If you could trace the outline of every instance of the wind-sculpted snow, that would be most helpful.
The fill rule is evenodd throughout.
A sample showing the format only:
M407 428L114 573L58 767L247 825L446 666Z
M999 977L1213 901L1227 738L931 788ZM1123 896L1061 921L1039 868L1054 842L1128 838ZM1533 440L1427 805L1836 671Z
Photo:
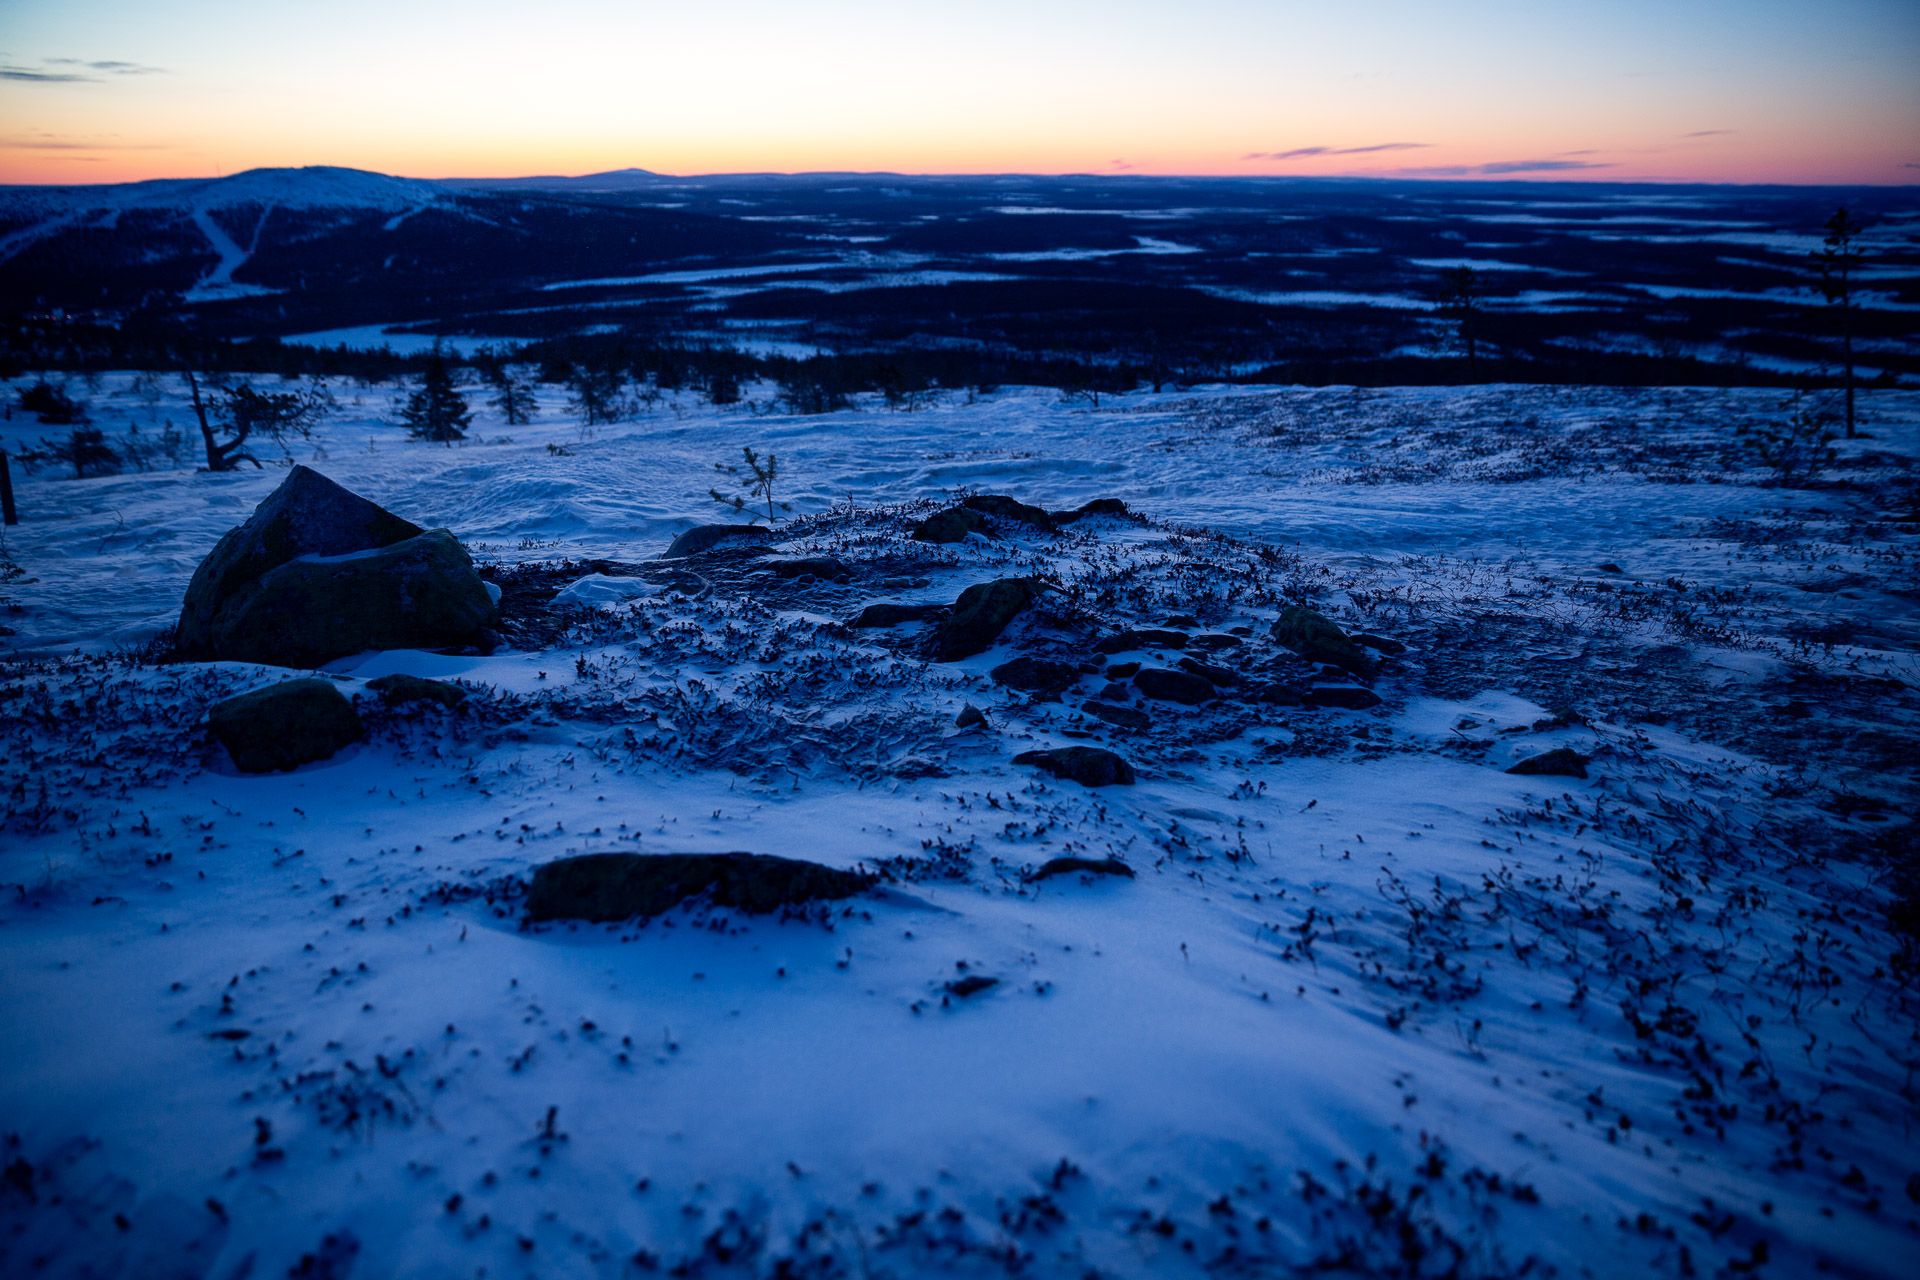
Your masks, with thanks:
M284 474L15 475L23 523L7 532L0 693L0 1006L15 1047L0 1059L0 1270L60 1275L894 1275L1571 1275L1902 1274L1917 1245L1915 759L1913 397L1868 393L1869 439L1848 444L1816 488L1776 488L1737 431L1780 410L1770 395L1497 387L1438 392L1216 391L1066 406L1039 392L802 420L685 403L591 434L551 415L456 449L407 444L382 421L386 393L338 386L341 408L295 456L404 519L463 537L501 602L494 647L358 654L319 673L356 700L366 739L287 774L242 775L207 731L210 704L308 672L172 661L164 641L195 564ZM616 924L526 920L535 869L568 854L759 853L880 877L866 893L753 914L700 901ZM743 444L778 454L789 514L771 535L663 561L673 535L716 516L704 490ZM1044 584L984 653L939 663L931 641L965 587L1014 577ZM916 542L920 521L975 493L1060 511L1115 496L1129 509L1044 527L995 502L964 542ZM1087 785L1033 764L1077 747L1114 753L1133 781ZM1317 612L1365 649L1359 676L1302 657L1318 627ZM466 698L389 703L369 682L396 673L457 682ZM1194 705L1144 697L1140 671L1210 672ZM92 399L111 437L149 410L109 376ZM1584 758L1587 777L1508 772L1558 750ZM1379 697L1363 711L1309 705L1336 688ZM783 576L775 564L830 557L844 573Z

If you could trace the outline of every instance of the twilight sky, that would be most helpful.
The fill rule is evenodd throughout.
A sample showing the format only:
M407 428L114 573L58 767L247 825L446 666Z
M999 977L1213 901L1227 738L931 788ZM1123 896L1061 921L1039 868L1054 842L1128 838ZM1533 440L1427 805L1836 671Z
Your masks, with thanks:
M630 166L670 173L830 170L1354 175L1896 183L1920 182L1920 0L827 0L0 0L0 182L94 182L228 173L256 166L335 164L421 177L580 173Z

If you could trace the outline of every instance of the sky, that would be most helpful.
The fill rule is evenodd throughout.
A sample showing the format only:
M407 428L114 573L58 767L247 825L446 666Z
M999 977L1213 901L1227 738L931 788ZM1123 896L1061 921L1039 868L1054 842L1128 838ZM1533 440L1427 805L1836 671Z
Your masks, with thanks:
M589 173L632 166L662 172L1144 173L1899 184L1920 182L1920 0L1155 0L324 0L0 0L0 183L64 183L214 176L254 167L332 164L425 178Z

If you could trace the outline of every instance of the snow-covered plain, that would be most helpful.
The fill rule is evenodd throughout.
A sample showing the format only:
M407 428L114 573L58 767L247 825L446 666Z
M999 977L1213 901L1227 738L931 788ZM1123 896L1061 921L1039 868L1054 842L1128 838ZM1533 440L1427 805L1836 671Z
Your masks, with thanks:
M155 662L194 564L285 475L161 469L80 480L19 472L0 669L0 1019L0 1273L79 1276L473 1276L1081 1274L1906 1274L1920 1249L1915 951L1889 860L1910 857L1917 699L1913 489L1920 397L1878 392L1823 489L1769 488L1738 428L1783 417L1778 394L1700 389L1210 390L1065 405L1050 391L805 419L678 402L588 434L552 405L531 428L485 421L460 449L409 444L391 424L391 390L336 385L339 410L290 455L419 524L453 529L507 593L506 643L490 654L375 653L332 666L347 691L394 670L466 682L465 713L366 711L369 741L287 775L242 776L205 734L204 707L286 671ZM993 687L985 672L1018 652L1105 664L1092 643L1128 625L1239 637L1203 657L1255 680L1313 678L1267 631L1292 601L1410 646L1382 668L1372 711L1141 703L1152 728L1124 733L1079 712L1105 675L1050 703ZM889 874L871 896L785 920L702 908L625 926L522 925L518 886L539 862L589 850L768 852ZM784 550L846 560L847 583L652 562L675 532L715 516L706 488L745 444L780 456ZM917 656L918 628L844 629L863 603L949 601L972 581L1041 574L1056 586L985 655L937 666ZM909 522L969 488L1059 508L1114 495L1142 514L935 548L906 539ZM111 438L188 422L176 389L109 375L89 396ZM1139 769L1139 785L1089 790L1009 763L1023 749L1107 744ZM1593 756L1590 778L1511 776L1505 767L1558 745ZM1030 876L1063 853L1124 859L1136 879ZM0 437L10 450L53 432L14 415ZM998 983L963 999L948 984L976 974ZM953 726L971 701L990 727Z

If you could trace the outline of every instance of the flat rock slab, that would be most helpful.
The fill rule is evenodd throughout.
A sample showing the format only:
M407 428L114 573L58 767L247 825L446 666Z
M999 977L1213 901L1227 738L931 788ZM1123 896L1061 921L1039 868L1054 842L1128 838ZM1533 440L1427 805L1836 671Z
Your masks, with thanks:
M1057 777L1078 782L1089 787L1112 785L1133 785L1136 776L1131 765L1118 755L1103 748L1073 747L1025 752L1015 757L1013 764L1039 767Z
M1096 653L1111 654L1153 648L1185 649L1190 638L1185 632L1162 629L1134 629L1117 633L1098 641L1094 646Z
M1028 578L1006 578L968 587L958 597L948 617L943 620L934 638L934 660L941 662L955 661L986 651L1005 629L1045 588Z
M1065 663L1023 656L1012 659L993 668L989 674L994 683L1016 690L1045 695L1056 695L1078 683L1080 673L1076 667Z
M309 467L296 465L244 523L224 534L198 566L189 584L175 633L175 645L181 656L198 662L232 656L219 651L219 616L236 594L274 570L304 556L343 556L392 545L421 535L425 530L354 494Z
M1333 708L1352 710L1364 710L1380 705L1382 700L1376 693L1362 686L1354 685L1319 685L1308 689L1301 696L1303 705L1310 707Z
M1190 672L1156 668L1143 668L1134 675L1133 682L1142 694L1153 700L1191 705L1198 705L1217 697L1217 692L1212 682Z
M223 700L209 708L210 729L242 772L260 773L286 770L331 757L340 749L363 738L363 726L353 704L332 681L317 677L293 680Z
M660 558L665 559L684 558L701 554L723 544L729 544L736 540L742 540L747 543L766 543L772 540L772 531L764 526L735 524L711 524L688 529L677 536Z
M369 680L367 686L389 704L403 704L424 701L431 701L449 709L459 706L468 697L468 691L458 685L404 674L398 673Z
M1108 702L1088 701L1082 708L1085 713L1114 726L1132 731L1142 731L1151 727L1152 720L1144 713L1130 707L1114 705Z
M1298 707L1305 705L1302 693L1287 684L1275 682L1261 686L1250 695L1251 701L1280 706Z
M1230 669L1191 658L1182 658L1178 664L1181 670L1200 677L1215 685L1236 685L1240 678Z
M611 853L580 855L543 864L535 869L527 900L528 919L535 922L562 919L608 922L657 915L689 899L706 896L713 905L763 913L813 900L846 898L865 891L877 878L864 872L838 870L813 863L769 855L735 852L716 854L658 854Z
M1568 776L1584 779L1588 777L1587 767L1591 759L1567 746L1547 751L1520 761L1505 771L1510 774L1525 776Z
M831 556L815 556L771 559L762 562L763 566L772 570L777 577L784 579L794 579L804 577L816 577L830 579L851 577L852 569L843 562Z
M1087 874L1120 876L1126 878L1135 878L1135 873L1128 865L1114 858L1096 859L1072 856L1062 856L1049 860L1034 872L1031 878L1036 881L1064 874Z
M889 627L906 622L916 622L943 617L951 611L951 606L944 604L905 604L882 602L867 605L847 626L857 629Z

